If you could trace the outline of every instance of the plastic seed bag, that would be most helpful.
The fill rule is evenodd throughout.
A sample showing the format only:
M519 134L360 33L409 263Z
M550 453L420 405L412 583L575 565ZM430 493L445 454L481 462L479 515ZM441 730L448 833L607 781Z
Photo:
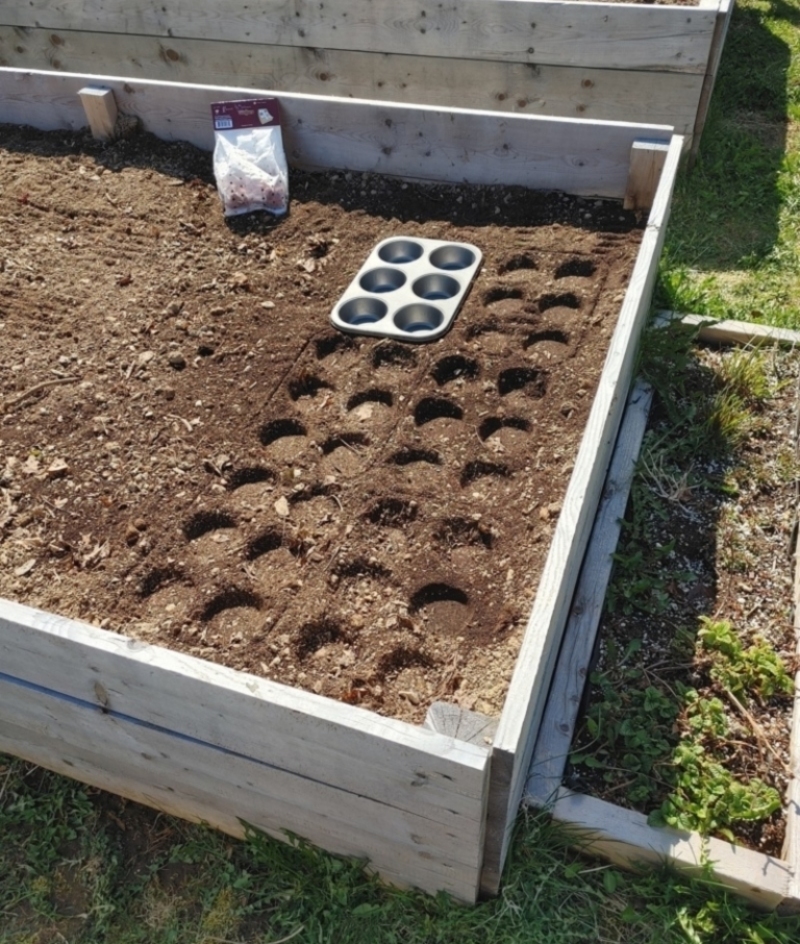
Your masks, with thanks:
M213 156L214 175L226 218L261 210L281 216L288 209L288 171L282 140L279 102L274 98L258 99L213 103L211 107L215 133L215 146Z

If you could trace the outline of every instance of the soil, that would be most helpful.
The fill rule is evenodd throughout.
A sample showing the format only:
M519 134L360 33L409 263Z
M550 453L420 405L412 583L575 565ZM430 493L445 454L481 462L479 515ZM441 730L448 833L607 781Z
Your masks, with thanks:
M669 794L672 751L679 738L694 738L686 707L675 694L681 685L695 690L703 703L717 698L724 704L728 733L702 739L703 749L742 783L759 779L784 795L789 781L793 696L778 691L769 698L746 690L733 697L713 674L714 659L696 640L701 617L729 621L744 649L763 639L778 654L792 677L798 669L793 613L794 570L796 561L798 456L797 447L800 354L776 349L764 356L772 393L764 404L754 408L748 435L733 445L728 457L698 457L689 469L672 469L654 462L646 443L661 443L675 431L667 406L656 396L646 436L641 478L653 492L653 510L647 521L648 542L654 547L673 548L656 569L643 556L641 572L655 589L646 612L638 606L607 606L599 627L597 671L617 672L620 653L632 652L631 643L642 644L626 661L642 678L627 684L650 685L670 694L676 705L667 751L650 776L656 788L646 803L630 795L636 781L620 739L616 752L603 750L601 766L571 765L564 782L572 788L651 814ZM703 411L702 403L733 358L742 356L733 348L698 347L688 367L685 395L672 409ZM780 857L785 830L785 814L783 808L764 820L734 822L730 827L738 843ZM582 724L577 731L573 748L592 753L598 742ZM599 687L589 685L588 700L603 700ZM650 721L654 740L666 719ZM635 543L623 553L634 553Z
M492 715L499 712L642 232L637 220L614 203L512 189L423 186L359 174L291 174L291 213L279 220L261 214L224 221L207 153L140 134L104 147L86 135L0 126L0 330L4 366L0 379L0 595L407 720L420 721L432 700L452 700ZM329 312L376 242L396 234L473 242L484 252L484 263L451 332L435 343L416 345L346 336L329 326Z

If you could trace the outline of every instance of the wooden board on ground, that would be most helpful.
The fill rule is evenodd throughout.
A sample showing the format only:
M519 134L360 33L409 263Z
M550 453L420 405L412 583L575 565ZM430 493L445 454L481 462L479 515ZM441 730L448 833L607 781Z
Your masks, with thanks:
M536 797L543 806L553 799L560 787L589 670L606 591L613 567L613 561L638 456L647 423L653 390L639 380L631 391L587 551L582 567L559 657L533 754L526 786L526 797Z

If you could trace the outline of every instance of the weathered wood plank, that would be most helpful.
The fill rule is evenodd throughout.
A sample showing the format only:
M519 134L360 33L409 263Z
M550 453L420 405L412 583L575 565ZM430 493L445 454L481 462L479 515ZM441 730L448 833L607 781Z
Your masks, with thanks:
M656 312L657 318L665 322L677 319L686 326L697 326L699 339L710 343L747 345L752 346L763 344L778 344L788 346L800 346L800 330L782 328L729 319L720 320L701 315L691 314L682 314L665 310Z
M622 423L572 605L570 615L530 766L525 793L541 804L547 803L560 788L592 656L607 588L613 566L613 557L617 544L638 456L647 423L653 389L639 380L631 392Z
M661 73L614 68L604 69L466 59L289 46L265 45L106 33L28 29L21 35L15 28L0 26L0 64L9 67L112 74L155 80L211 84L433 105L667 125L674 126L676 134L692 135L704 76L692 73Z
M652 204L666 157L668 146L667 142L651 142L639 140L634 142L631 149L631 158L628 179L623 204L624 209L635 211L649 211Z
M488 750L319 696L197 659L8 601L0 599L0 665L5 675L113 712L310 779L321 779L340 790L363 793L381 802L434 819L472 815L483 794Z
M480 860L481 806L477 803L472 816L447 824L402 811L359 794L342 791L306 777L297 776L211 746L135 722L38 689L10 682L0 675L0 749L151 805L241 834L241 827L230 829L239 818L281 839L285 828L333 852L368 859L378 872L433 891L445 888L461 900L472 901L476 894Z
M534 738L542 716L562 632L596 510L632 376L638 336L649 311L682 145L677 137L670 146L654 204L609 349L604 368L525 633L494 743L482 890L491 894L498 886L534 746Z
M696 119L692 137L692 158L696 157L703 130L707 119L709 108L723 49L734 7L734 0L721 0L719 8L710 50L707 68L698 105Z
M463 708L451 703L441 702L434 702L428 709L424 724L430 729L462 741L483 745L491 745L497 726L497 719Z
M792 872L789 895L800 909L800 668L795 675L795 686L790 743L790 766L792 775L787 788L785 812L786 820L786 832L783 850L784 857L787 861ZM796 542L794 553L795 574L793 600L794 615L793 622L795 637L795 652L800 661L800 551ZM794 449L796 458L800 458L800 402L794 434Z
M94 137L103 140L109 140L113 135L118 113L113 91L94 87L86 87L77 92L81 99L90 129Z
M668 862L675 868L702 875L704 863L711 863L715 881L739 894L756 907L771 910L783 903L789 894L791 877L788 864L782 860L716 839L705 839L696 833L649 826L644 815L595 798L562 790L552 808L553 818L577 829L582 850L600 856L624 867L631 867L642 863L658 865Z
M290 164L311 169L332 168L379 173L416 179L485 184L512 184L605 197L622 197L627 179L630 146L635 138L669 139L670 128L517 115L290 94L280 95L285 148ZM167 140L183 139L210 150L214 139L208 110L212 101L252 96L252 90L138 81L106 77L0 69L0 120L46 128L80 128L85 121L76 92L86 84L101 83L114 91L120 112L138 115L146 129Z
M323 4L305 4L290 0L271 0L257 5L245 0L173 0L168 4L154 4L146 0L31 0L4 4L0 18L6 26L43 28L52 31L84 28L153 36L203 39L210 36L226 41L480 59L506 60L536 64L581 65L601 68L620 63L631 69L705 73L716 19L716 9L586 2L574 3L521 0L455 0L440 4L424 4L416 0L328 0Z

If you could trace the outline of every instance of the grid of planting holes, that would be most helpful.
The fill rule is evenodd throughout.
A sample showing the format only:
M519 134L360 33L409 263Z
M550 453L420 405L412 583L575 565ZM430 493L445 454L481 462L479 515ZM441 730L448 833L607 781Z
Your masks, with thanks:
M619 295L598 314L594 310L606 280L602 246L615 250L627 236L603 235L593 256L523 251L485 265L449 335L433 345L418 345L350 336L322 323L280 380L261 414L251 418L250 440L258 446L259 462L235 466L223 456L212 471L224 487L178 525L182 533L168 558L151 554L132 589L145 619L169 614L176 647L394 716L420 721L432 700L444 699L496 713L504 696L541 567L542 548L550 538L588 414L599 369L586 377L581 355L586 341L606 345L611 329L602 319L619 310ZM488 665L502 660L502 678L495 691L484 689ZM533 553L516 545L521 528Z

